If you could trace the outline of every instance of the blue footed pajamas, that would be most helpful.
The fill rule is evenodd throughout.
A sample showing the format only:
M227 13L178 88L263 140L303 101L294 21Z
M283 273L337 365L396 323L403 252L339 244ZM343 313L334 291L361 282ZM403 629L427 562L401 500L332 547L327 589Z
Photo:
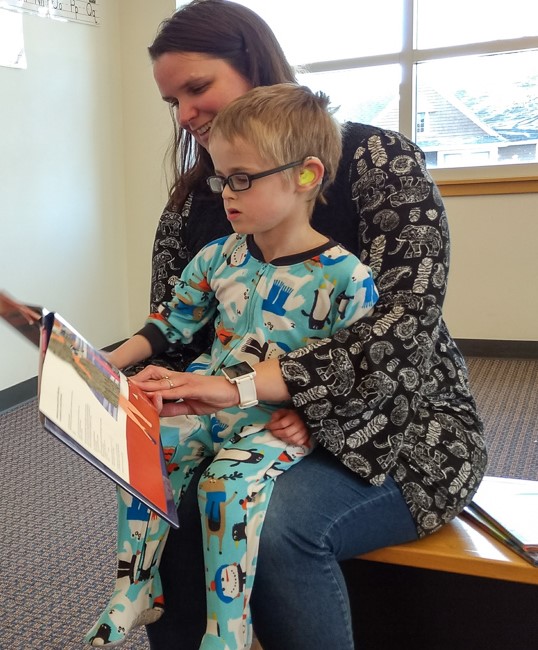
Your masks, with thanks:
M208 621L207 634L201 647L205 649L248 648L252 640L249 602L254 576L259 538L274 479L311 451L307 446L289 446L259 426L248 425L255 416L257 421L268 421L271 411L257 407L247 411L235 410L236 425L223 429L217 415L211 417L185 416L161 419L161 436L176 504L187 487L195 469L205 457L215 457L199 482L199 500L203 531ZM158 568L169 528L168 524L123 490L119 490L118 565L118 579L115 591L106 610L87 636L89 642L101 639L109 645L124 639L129 627L152 622L160 617L163 606L162 591Z
M216 338L210 353L191 366L190 370L214 375L221 367L245 360L254 363L267 358L276 357L346 327L370 311L378 296L369 269L332 241L314 251L271 263L261 261L252 238L235 235L209 244L189 263L176 287L176 298L151 317L142 333L153 343L155 331L169 343L181 340L188 343L193 332L210 320L215 319ZM161 438L176 503L181 499L197 466L205 458L214 457L199 481L198 496L203 532L207 605L207 627L201 650L242 650L249 647L253 637L249 603L255 572L260 535L274 480L311 451L310 446L290 446L264 429L273 411L283 405L260 404L245 411L235 406L210 416L183 416L161 419ZM162 615L164 601L158 567L168 532L168 524L120 489L118 531L118 572L116 587L107 608L85 638L95 646L120 645L133 627L154 622Z

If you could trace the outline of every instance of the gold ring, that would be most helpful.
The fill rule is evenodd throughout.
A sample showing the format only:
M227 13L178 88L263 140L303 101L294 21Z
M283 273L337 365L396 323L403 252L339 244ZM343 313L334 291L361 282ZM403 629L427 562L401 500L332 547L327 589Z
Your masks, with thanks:
M161 379L168 381L169 385L169 389L175 388L173 383L169 377L170 376L163 376L163 378Z

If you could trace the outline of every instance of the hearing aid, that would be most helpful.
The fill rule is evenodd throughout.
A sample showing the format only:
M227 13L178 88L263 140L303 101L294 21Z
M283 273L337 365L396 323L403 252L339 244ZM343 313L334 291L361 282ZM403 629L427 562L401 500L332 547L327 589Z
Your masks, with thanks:
M302 185L306 185L312 182L315 178L315 174L312 170L308 169L304 169L300 172L299 179L299 184Z

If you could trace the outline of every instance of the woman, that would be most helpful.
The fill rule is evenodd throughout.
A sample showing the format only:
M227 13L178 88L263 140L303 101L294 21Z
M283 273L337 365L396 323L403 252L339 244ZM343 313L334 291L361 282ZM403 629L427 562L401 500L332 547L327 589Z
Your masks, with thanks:
M425 167L423 152L402 135L359 123L344 126L343 154L335 183L327 190L327 205L315 208L313 226L341 243L373 269L380 297L373 314L331 339L325 339L282 358L257 364L256 387L260 400L292 400L319 448L277 481L261 537L256 579L252 595L253 623L264 650L349 649L354 648L347 591L338 562L380 547L409 541L431 533L456 516L471 499L485 471L486 457L481 421L469 390L465 363L448 332L441 313L448 273L449 246L447 220L441 197ZM205 178L214 173L206 147L212 120L221 108L253 86L293 81L294 75L271 31L255 13L226 0L204 0L187 5L162 24L150 51L157 85L164 100L171 105L176 124L173 157L175 176L168 203L158 226L153 264L152 307L170 298L175 279L189 259L207 242L230 231L220 200L209 193ZM164 618L147 628L152 650L197 649L205 628L204 581L196 481L192 481L179 513L182 527L170 536L161 567L166 605ZM156 394L156 400L184 400L165 404L162 414L206 413L238 404L237 389L220 377L206 377L169 371L152 365L136 376L143 388ZM178 350L158 363L177 370L208 346L210 333L189 350ZM179 561L187 554L193 559L187 572Z

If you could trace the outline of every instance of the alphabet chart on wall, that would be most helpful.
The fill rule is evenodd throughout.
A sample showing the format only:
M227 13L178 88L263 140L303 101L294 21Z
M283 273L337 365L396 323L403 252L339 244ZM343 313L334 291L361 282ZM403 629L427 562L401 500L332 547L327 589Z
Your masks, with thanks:
M0 0L0 8L31 13L54 19L82 23L96 26L100 24L99 9L99 5L98 0Z

